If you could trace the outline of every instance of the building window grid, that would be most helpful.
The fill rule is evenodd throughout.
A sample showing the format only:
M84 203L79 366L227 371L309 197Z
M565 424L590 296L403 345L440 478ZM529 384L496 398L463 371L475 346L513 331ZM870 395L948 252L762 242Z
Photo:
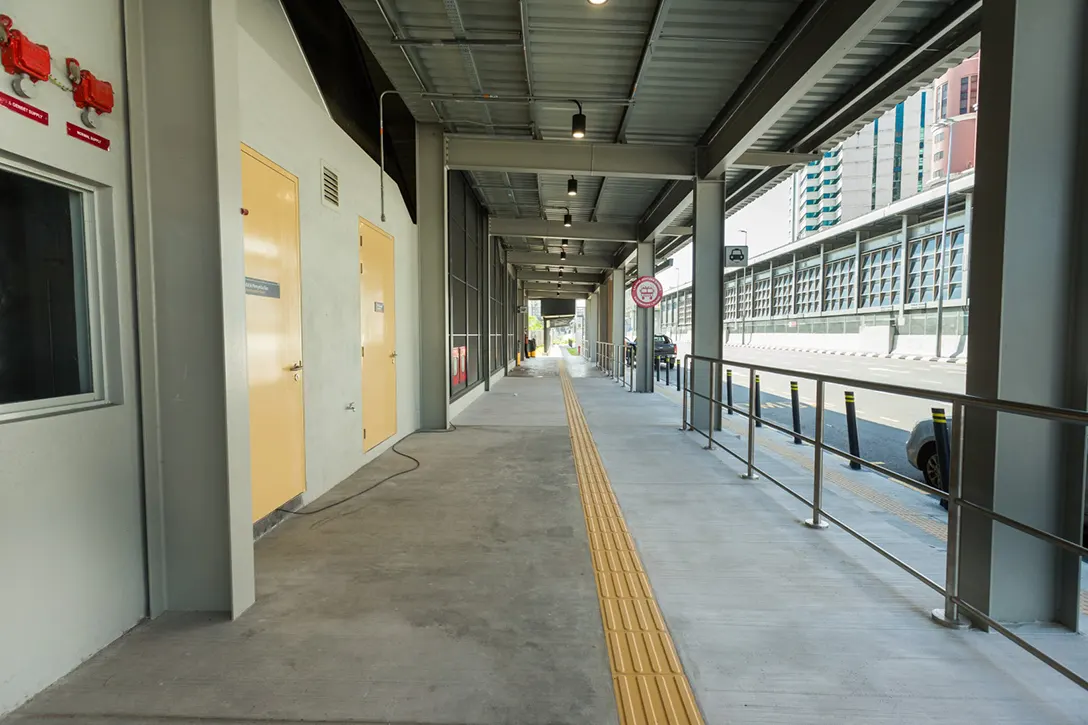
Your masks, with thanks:
M861 304L863 308L869 308L894 306L899 304L899 284L901 265L901 246L897 244L895 246L887 247L862 254L861 265Z
M937 268L940 234L913 241L909 244L908 261L908 293L907 302L911 304L936 302L938 297ZM945 261L946 278L944 280L945 293L943 298L948 301L962 300L963 286L963 250L964 239L963 228L949 231L948 257Z
M771 314L771 296L772 282L770 278L755 281L755 305L753 315L755 317L769 317Z
M850 309L855 306L854 292L855 288L855 259L852 257L825 264L824 305L824 309L828 311L837 311Z
M784 316L790 314L791 294L793 276L792 272L784 274L777 275L774 280L774 292L772 314L774 316Z
M796 274L796 305L795 314L810 314L820 312L819 275L819 270L817 266L798 270Z
M724 293L724 318L731 320L737 318L736 283L734 282L727 286Z
M749 317L751 312L752 290L752 284L749 278L742 282L740 297L740 302L739 317L743 319Z

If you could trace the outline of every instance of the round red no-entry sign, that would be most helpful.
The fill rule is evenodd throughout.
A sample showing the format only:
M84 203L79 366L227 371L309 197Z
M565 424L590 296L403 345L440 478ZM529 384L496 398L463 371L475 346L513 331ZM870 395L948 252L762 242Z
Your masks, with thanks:
M632 297L637 306L644 308L649 308L654 307L662 300L663 294L663 288L661 284L655 277L649 276L644 276L637 279L632 287Z

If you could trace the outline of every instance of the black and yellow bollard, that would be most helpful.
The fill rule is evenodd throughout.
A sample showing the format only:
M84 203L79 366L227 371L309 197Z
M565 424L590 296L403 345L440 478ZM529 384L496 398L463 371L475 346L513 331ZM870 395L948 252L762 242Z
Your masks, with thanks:
M762 418L761 409L760 380L760 376L756 374L754 382L754 402L750 413L756 417L756 427L762 428L761 416Z
M799 397L799 386L797 381L791 381L791 398L792 408L794 437L793 442L799 445L803 444L803 440L800 436L802 431L801 426L800 404Z
M934 436L938 460L940 480L937 487L944 491L948 490L950 479L951 458L947 416L943 408L931 408Z
M845 397L848 433L849 451L851 455L857 458L861 458L860 447L858 432L855 399L855 394L851 391L845 391ZM860 463L853 460L849 462L849 467L854 470L860 470L862 467Z
M728 415L734 415L733 404L733 374L732 370L728 369L726 371L726 393L727 411Z

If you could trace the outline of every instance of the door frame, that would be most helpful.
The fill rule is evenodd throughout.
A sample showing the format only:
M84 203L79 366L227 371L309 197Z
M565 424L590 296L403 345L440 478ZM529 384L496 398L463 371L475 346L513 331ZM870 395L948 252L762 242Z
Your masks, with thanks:
M360 230L364 226L388 240L391 246L392 256L393 296L394 324L393 322L394 352L399 343L396 326L397 295L396 274L396 244L395 237L387 231L359 214L358 218ZM393 430L388 439L395 438L399 429L399 383L400 377L397 370L398 365L394 365L393 413ZM367 403L360 378L362 410L360 434L364 434L366 429ZM367 453L378 446L380 442L368 450L366 440L361 437L363 453ZM362 374L362 362L364 358L360 358L361 365L360 374ZM359 291L362 295L361 281ZM360 303L360 315L363 307ZM363 347L361 338L359 347ZM362 234L358 234L361 240Z

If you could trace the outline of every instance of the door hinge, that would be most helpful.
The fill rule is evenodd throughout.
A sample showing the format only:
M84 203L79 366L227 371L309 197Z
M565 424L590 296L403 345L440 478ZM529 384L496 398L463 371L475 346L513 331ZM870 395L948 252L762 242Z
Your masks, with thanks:
M361 357L365 357L365 346L363 347L361 347Z
M365 440L367 436L367 432L365 428L364 428L363 432L363 436L364 440Z

